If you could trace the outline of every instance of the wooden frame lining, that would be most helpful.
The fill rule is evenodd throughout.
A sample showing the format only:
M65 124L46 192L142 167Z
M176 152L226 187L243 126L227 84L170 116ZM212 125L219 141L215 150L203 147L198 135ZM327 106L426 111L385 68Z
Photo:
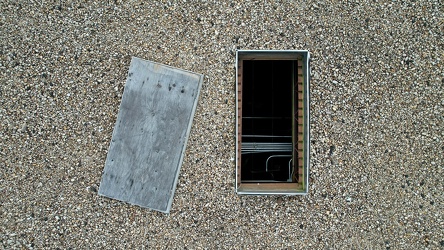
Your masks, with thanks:
M306 141L309 136L304 133L308 133L308 124L305 118L308 117L308 107L305 106L308 101L308 94L305 90L308 85L308 79L305 79L308 71L308 63L309 53L306 51L275 51L271 52L265 51L237 51L237 97L236 103L237 107L237 119L236 162L236 191L241 194L306 194L308 190L307 176L308 172L308 159L305 159L308 155ZM241 173L242 151L241 153L242 143L242 100L243 70L244 60L295 60L293 79L293 121L294 119L292 136L293 138L293 168L294 170L292 178L295 182L272 182L268 183L264 182L242 182Z

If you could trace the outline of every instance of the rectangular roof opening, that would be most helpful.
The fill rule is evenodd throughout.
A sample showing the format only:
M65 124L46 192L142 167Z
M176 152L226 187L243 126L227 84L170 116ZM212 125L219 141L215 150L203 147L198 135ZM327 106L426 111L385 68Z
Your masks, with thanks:
M272 51L242 50L237 52L237 93L236 170L236 191L240 194L306 194L308 190L309 143L308 70L309 51Z

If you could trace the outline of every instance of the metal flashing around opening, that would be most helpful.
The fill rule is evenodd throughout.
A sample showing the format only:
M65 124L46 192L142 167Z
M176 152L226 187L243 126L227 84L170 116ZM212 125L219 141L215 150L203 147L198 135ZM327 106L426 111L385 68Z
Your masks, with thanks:
M309 123L309 65L310 53L305 50L238 50L236 54L236 192L240 194L263 195L304 195L308 193L309 183L309 152L310 146Z

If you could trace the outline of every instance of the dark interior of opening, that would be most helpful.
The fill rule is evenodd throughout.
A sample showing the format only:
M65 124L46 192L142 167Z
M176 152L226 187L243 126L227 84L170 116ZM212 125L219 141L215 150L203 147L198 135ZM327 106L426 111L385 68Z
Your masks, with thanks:
M287 60L243 60L242 77L243 77L242 88L242 121L241 176L242 182L291 182L293 169L292 164L292 110L293 72L295 61Z

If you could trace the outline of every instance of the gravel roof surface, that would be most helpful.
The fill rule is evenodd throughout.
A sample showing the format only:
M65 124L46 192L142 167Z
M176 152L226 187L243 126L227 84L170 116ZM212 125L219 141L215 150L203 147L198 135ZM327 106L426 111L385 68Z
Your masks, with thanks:
M275 248L444 249L444 244L444 128L444 6L440 0L420 1L240 1L231 3L220 1L48 1L1 1L0 30L0 240L3 248L103 248L112 249L193 248ZM308 196L239 196L234 192L235 170L235 49L308 49L311 54L311 158L310 189ZM171 212L167 215L98 196L97 191L123 91L131 55L204 74L205 77Z

